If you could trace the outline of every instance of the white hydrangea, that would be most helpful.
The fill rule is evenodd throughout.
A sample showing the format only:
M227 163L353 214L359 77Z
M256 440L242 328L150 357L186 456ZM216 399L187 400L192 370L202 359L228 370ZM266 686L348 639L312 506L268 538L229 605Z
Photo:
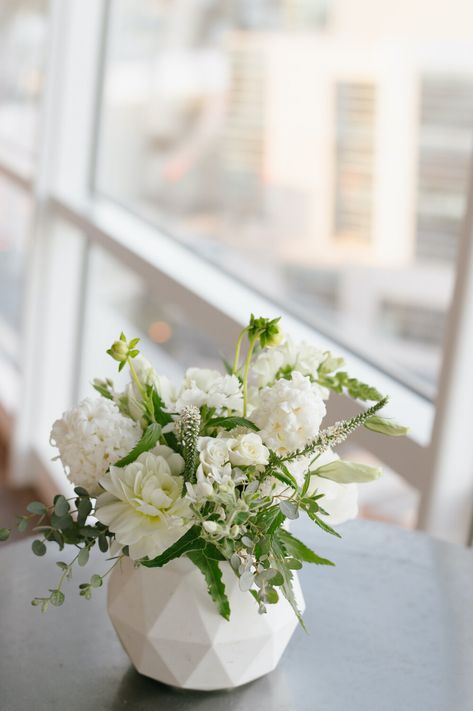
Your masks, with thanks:
M141 429L137 423L121 414L113 402L104 398L97 399L86 398L75 408L64 413L61 419L54 421L49 442L59 450L59 456L69 479L74 485L83 487L91 494L96 494L99 489L99 481L111 465L129 453L142 435Z
M279 370L283 368L289 368L306 376L316 378L318 369L325 357L325 353L321 350L310 344L303 341L297 343L286 337L284 344L276 348L265 349L255 358L250 371L250 384L259 388L270 385L274 381Z
M283 379L277 380L273 386L265 388L260 392L258 405L251 415L252 419L260 430L259 434L266 446L280 454L284 454L303 447L318 434L321 422L326 413L326 409L319 387L311 383L310 379L295 371L289 380Z
M199 407L205 404L216 408L217 412L227 409L240 413L242 412L243 399L241 385L237 377L233 375L223 375L216 370L197 368L190 368L186 372L182 388L175 404L175 409L178 413L185 407L191 405Z
M303 341L297 343L288 338L281 349L284 359L285 365L291 366L294 370L306 376L317 377L318 368L325 358L325 352L312 345Z
M182 536L190 526L191 511L187 499L181 497L182 489L182 477L173 475L171 467L177 465L177 460L170 465L169 458L149 452L140 454L136 461L122 468L111 467L109 474L102 478L101 483L106 492L100 495L97 501L96 518L114 532L117 543L121 546L129 546L129 554L134 561L147 557L151 559L162 553Z

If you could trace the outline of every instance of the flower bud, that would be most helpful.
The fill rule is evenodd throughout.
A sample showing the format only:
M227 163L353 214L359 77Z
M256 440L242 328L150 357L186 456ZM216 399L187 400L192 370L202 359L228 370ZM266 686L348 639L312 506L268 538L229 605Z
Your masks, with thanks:
M270 331L266 339L266 347L276 347L282 344L285 339L285 335L281 328L276 324Z
M217 522L213 521L204 521L202 525L203 525L203 527L207 532L211 534L215 534L218 530L218 526Z
M240 526L239 526L235 524L235 525L232 526L230 530L230 536L233 538L237 538L240 532Z
M118 340L113 343L111 347L107 352L114 359L119 362L125 361L127 359L128 355L129 348L127 343L121 340Z

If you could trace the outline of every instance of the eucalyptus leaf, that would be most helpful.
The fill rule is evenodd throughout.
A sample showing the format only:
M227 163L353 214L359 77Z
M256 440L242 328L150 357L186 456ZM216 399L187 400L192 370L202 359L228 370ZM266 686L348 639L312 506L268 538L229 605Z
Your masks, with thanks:
M54 513L60 518L67 515L70 509L69 503L63 495L59 495L55 500L54 509Z
M6 528L0 528L0 542L7 541L10 536L10 529Z
M37 539L33 541L32 546L32 550L35 555L40 556L44 556L46 552L46 546L41 540Z
M36 501L32 501L34 502L30 502L27 506L27 511L33 514L38 515L43 515L47 514L48 510L46 506L42 502Z
M61 606L64 602L65 597L63 592L61 590L57 589L52 591L51 592L50 601L52 605L57 607Z
M279 503L279 507L282 514L287 518L291 520L296 520L299 516L299 512L298 507L296 502L283 500Z
M89 549L87 548L82 548L79 553L77 561L80 567L81 566L82 567L86 565L89 559Z
M382 474L381 469L363 464L341 460L336 460L316 469L314 472L315 475L341 484L358 483L363 483L373 481L379 478Z

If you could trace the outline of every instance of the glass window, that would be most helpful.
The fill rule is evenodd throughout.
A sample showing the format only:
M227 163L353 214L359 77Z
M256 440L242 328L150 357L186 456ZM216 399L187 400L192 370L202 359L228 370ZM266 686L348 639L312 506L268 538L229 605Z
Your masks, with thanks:
M21 303L24 263L26 255L26 242L29 231L31 215L31 202L29 196L16 186L0 176L0 354L15 362L17 353L19 334L21 323Z
M38 106L43 84L43 72L45 47L47 0L2 0L0 7L0 143L6 142L9 149L29 153L33 151L37 132L38 116Z
M166 299L165 295L153 290L142 278L100 248L93 248L90 256L81 370L80 397L91 393L91 382L96 377L111 377L118 383L126 379L117 373L116 363L105 353L123 329L128 338L141 337L139 349L160 373L178 382L186 368L193 366L223 369L223 363L219 355L222 351L222 346L208 337L200 324L191 322L184 308Z
M322 0L265 2L202 0L116 0L112 6L104 81L96 190L130 207L191 248L284 305L286 309L424 391L433 395L440 365L443 325L451 297L455 258L465 206L473 122L473 5L467 0L430 2Z

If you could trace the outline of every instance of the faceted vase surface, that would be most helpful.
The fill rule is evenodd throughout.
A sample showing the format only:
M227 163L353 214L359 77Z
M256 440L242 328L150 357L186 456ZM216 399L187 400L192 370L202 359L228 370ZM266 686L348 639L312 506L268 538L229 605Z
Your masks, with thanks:
M208 593L202 573L186 557L172 562L162 568L148 569L144 567L135 568L128 558L113 570L108 586L108 612L117 634L134 667L142 674L169 685L186 689L211 690L237 687L264 675L275 669L298 623L289 603L282 596L277 605L268 605L268 613L260 616L257 604L249 593L240 591L237 578L227 563L220 564L231 609L230 622L222 618ZM298 579L295 573L294 588L299 607L303 611L304 601Z

